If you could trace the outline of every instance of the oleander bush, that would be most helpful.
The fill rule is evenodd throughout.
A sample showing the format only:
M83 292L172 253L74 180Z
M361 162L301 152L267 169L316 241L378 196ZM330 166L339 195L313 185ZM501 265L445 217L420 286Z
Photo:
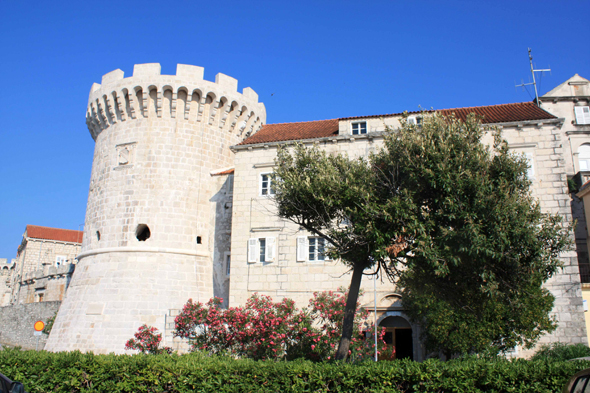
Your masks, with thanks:
M533 360L539 360L543 359L552 360L558 360L563 361L577 358L590 356L590 347L583 344L576 344L554 343L541 346L539 350L533 355Z
M347 295L345 289L341 287L341 293L331 292L314 292L308 308L297 309L293 300L285 298L280 302L273 302L270 296L254 294L249 298L244 306L221 308L222 299L214 298L205 304L194 302L189 298L182 311L175 319L175 336L188 339L192 350L214 355L225 355L256 360L279 359L291 360L301 358L317 361L323 361L333 359L341 334ZM373 358L375 352L374 335L374 326L369 319L369 313L357 303L349 354L349 360L360 361ZM378 329L377 352L382 358L391 358L395 348L388 347L384 340L386 329L382 327ZM154 352L158 350L157 337L152 334L149 338L143 334L144 339L133 342L155 342L154 351L145 351L134 346L127 345L127 349L138 349L142 352ZM146 329L156 330L143 325L139 330Z
M555 392L560 390L572 374L590 366L590 362L575 361L566 362L541 360L537 361L496 359L492 360L476 359L447 361L429 360L421 363L405 360L353 363L297 361L260 361L213 356L209 357L198 353L183 355L97 355L74 352L53 353L5 349L0 352L0 372L25 384L26 390L31 393L50 392L210 392L218 393L231 392Z

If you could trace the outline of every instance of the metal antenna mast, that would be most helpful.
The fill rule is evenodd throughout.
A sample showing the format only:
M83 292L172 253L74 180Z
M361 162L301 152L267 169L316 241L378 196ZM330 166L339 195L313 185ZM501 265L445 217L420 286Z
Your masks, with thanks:
M540 107L540 103L538 98L538 94L535 76L535 72L549 72L552 70L550 69L534 69L533 63L532 52L531 48L528 48L528 53L533 83L522 83L519 85L514 86L517 87L521 87L525 88L525 86L532 85L534 86L536 104Z

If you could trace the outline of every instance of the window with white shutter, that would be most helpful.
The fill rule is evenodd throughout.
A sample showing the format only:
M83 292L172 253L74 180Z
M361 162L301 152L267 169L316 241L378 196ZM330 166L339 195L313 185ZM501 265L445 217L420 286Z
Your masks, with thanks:
M575 110L576 123L580 125L585 124L590 124L590 107L588 106L578 106L574 108Z
M272 262L275 260L276 254L276 242L274 237L268 237L270 238L266 238L266 261L268 262Z
M534 157L533 152L526 152L524 153L528 163L527 175L529 179L534 179L535 174Z
M301 236L297 237L297 246L296 244L297 252L297 260L298 262L307 261L307 254L308 248L307 237L305 236Z
M258 243L258 239L254 238L248 240L248 262L251 263L257 262L258 258L259 250Z

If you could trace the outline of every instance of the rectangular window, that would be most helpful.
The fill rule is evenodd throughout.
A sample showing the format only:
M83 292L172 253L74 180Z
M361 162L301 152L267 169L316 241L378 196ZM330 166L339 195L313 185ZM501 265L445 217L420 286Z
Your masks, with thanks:
M254 238L248 240L248 263L261 262L274 262L276 253L275 250L275 238L271 237L266 238Z
M226 275L228 276L230 275L231 265L231 256L230 254L226 254Z
M418 116L411 116L407 118L408 125L409 124L411 124L421 127L422 123L422 117Z
M269 195L274 195L275 193L272 176L271 175L271 174L266 173L268 174L261 174L260 177L260 195L266 196Z
M576 123L580 125L586 124L590 124L590 107L588 106L579 106L574 108L575 109L575 113Z
M325 239L317 237L310 237L308 240L309 245L308 250L309 248L308 261L321 261L325 260L324 249L325 251Z
M257 240L259 241L259 261L261 262L265 262L266 260L266 239L262 238Z
M355 123L352 123L352 134L355 135L366 134L367 132L367 123L365 122L359 122Z
M297 238L297 262L312 261L323 261L329 259L325 253L326 249L326 241L324 238L313 236L301 236Z
M67 261L67 257L63 255L57 255L56 258L55 265L59 267L60 266L64 265Z

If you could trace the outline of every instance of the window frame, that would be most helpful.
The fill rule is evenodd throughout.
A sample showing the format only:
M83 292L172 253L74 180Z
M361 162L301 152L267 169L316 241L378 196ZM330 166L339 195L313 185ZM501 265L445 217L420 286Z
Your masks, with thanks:
M276 258L276 253L277 243L275 237L262 237L258 238L252 238L248 239L247 259L249 264L256 263L268 263L275 262Z
M296 239L296 262L309 262L320 263L332 260L325 252L328 242L324 237L318 236L311 235L309 236L298 236ZM323 257L325 259L318 259L318 252L317 239L323 240L323 250L324 248ZM311 239L314 239L314 257L313 259L310 259L310 255Z
M590 143L582 143L578 148L577 153L577 157L578 171L590 171L590 151L583 151L586 150L590 150ZM587 168L582 168L582 162L584 162L586 167ZM585 156L588 155L588 157Z
M325 238L317 236L308 236L308 261L313 262L318 262L326 260L325 247L325 242L326 244ZM319 250L323 250L320 252ZM313 252L312 250L313 247Z
M368 132L368 126L367 121L354 121L356 122L351 122L351 135L366 135ZM355 133L355 126L357 126L358 130L356 130L357 132ZM362 124L363 125L364 123L364 132L362 132L363 130Z
M61 255L61 254L55 256L55 263L54 263L56 267L62 266L66 264L68 260L66 255Z
M407 120L408 124L412 124L418 127L421 127L422 125L422 116L418 115L411 115L413 116L408 116Z
M225 267L224 265L226 277L229 277L231 273L231 253L229 252L225 252L224 255L224 261Z
M272 172L264 172L259 174L259 196L266 197L270 197L274 195L275 195L274 182L271 175L274 173ZM267 185L265 188L263 185L265 181L263 180L266 175L267 179Z
M575 106L574 109L575 124L578 125L590 125L590 106Z

